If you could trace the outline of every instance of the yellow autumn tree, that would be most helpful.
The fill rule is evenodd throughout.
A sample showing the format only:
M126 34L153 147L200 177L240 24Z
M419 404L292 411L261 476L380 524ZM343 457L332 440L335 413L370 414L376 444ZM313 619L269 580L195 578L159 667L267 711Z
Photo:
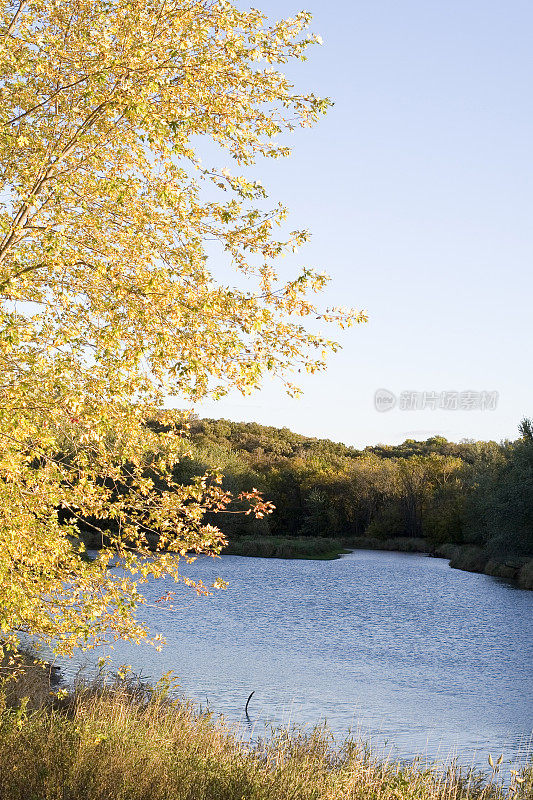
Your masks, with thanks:
M343 309L320 311L310 297L326 283L326 277L307 268L292 278L277 273L277 259L307 240L305 230L282 235L287 211L281 204L267 210L263 185L242 175L258 156L278 158L290 152L277 135L315 122L329 101L297 92L278 67L291 59L304 59L307 47L319 38L308 33L308 13L271 24L259 10L243 11L225 0L0 0L0 365L0 630L4 641L15 641L19 632L27 632L65 652L119 638L144 639L149 634L136 620L135 609L143 600L140 585L150 576L170 575L180 581L179 558L192 552L218 554L224 540L218 529L203 523L204 511L226 508L229 500L216 476L201 476L189 487L173 480L172 467L184 452L182 428L162 410L168 396L190 403L209 395L218 397L232 387L246 393L258 387L266 372L281 377L298 367L318 371L336 343L306 330L304 317L348 325L365 317ZM97 562L86 563L79 537L80 523L102 533L103 550ZM207 139L232 156L234 171L203 166L200 155ZM236 287L216 280L210 264L214 249L240 276ZM265 509L253 495L248 500L260 512ZM123 569L107 569L111 556Z

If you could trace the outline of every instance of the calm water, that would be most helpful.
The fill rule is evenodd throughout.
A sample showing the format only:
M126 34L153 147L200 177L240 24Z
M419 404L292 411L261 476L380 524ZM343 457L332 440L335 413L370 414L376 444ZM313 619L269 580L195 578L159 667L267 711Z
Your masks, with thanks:
M120 644L113 653L114 664L128 663L145 676L156 679L170 669L179 676L183 693L227 718L244 721L244 706L250 691L256 690L248 708L255 732L264 733L266 723L313 725L325 720L337 736L355 729L404 756L426 753L443 759L456 749L462 761L485 765L488 753L504 755L506 761L522 760L531 742L533 723L533 594L489 577L450 569L446 561L415 554L357 551L334 561L277 560L226 556L218 561L202 558L187 570L207 582L220 575L230 582L229 588L208 598L194 598L182 588L172 609L155 605L144 611L154 632L161 632L168 640L163 652ZM175 585L160 580L146 590L153 601ZM67 666L68 676L86 659L84 655Z

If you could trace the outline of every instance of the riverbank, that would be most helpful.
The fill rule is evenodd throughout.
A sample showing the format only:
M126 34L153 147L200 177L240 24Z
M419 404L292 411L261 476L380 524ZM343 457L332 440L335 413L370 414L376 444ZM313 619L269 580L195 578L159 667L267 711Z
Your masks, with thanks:
M517 584L519 588L533 590L533 558L496 558L481 548L476 546L466 545L443 544L434 550L434 555L449 559L450 567L467 571L481 573L511 581Z
M332 560L349 551L343 540L331 538L314 537L276 537L272 536L256 537L248 536L230 541L229 545L223 550L223 555L234 555L254 557L293 559Z
M450 567L466 571L481 573L511 581L517 584L519 588L533 590L533 559L523 558L498 559L479 547L468 545L444 544L435 547L425 539L413 537L392 537L387 539L364 536L339 538L303 537L254 537L250 536L232 540L223 554L256 557L296 559L333 559L353 549L364 549L426 554L449 559Z
M157 691L141 685L120 684L107 688L100 684L81 690L47 708L32 712L3 709L0 725L0 797L15 800L64 797L76 800L193 800L414 800L527 800L533 789L533 771L530 767L511 777L511 785L503 789L498 783L497 769L485 777L450 763L443 766L428 764L423 757L408 763L391 761L374 753L368 743L349 738L337 749L324 727L306 733L281 731L253 746L239 738L238 734L208 713L201 713L188 702L170 702L164 688Z
M447 543L437 546L422 538L400 537L384 539L365 537L342 540L345 545L354 548L406 552L417 552L448 559L450 567L470 572L481 573L513 582L523 589L533 590L533 559L525 557L496 558L490 553L480 547Z

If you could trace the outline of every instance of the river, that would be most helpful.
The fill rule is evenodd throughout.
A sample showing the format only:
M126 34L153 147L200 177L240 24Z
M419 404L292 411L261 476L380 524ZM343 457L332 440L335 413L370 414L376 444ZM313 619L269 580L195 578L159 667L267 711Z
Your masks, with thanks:
M179 589L172 609L153 602L142 613L155 633L162 633L168 642L162 652L121 643L112 653L113 664L130 663L138 673L155 680L170 669L179 676L181 692L215 712L261 736L269 725L297 724L309 727L326 720L336 737L342 738L351 728L403 758L426 753L430 758L445 759L457 751L461 763L486 766L488 754L504 756L506 764L524 761L530 749L533 725L533 594L488 576L451 569L446 561L421 555L358 550L332 561L266 559L223 556L219 561L202 557L186 571L210 583L218 575L229 581L229 588L208 598L192 596L189 589ZM69 679L80 666L89 672L97 656L78 655L63 668ZM152 582L145 591L152 602L175 585L165 580ZM251 723L244 716L244 704L251 691L255 691L248 708Z

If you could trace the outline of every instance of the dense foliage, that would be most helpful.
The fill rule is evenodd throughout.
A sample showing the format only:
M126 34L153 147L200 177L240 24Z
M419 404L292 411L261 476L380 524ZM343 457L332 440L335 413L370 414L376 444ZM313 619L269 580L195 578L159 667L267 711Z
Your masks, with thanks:
M380 445L359 450L334 442L297 435L289 430L224 420L196 420L191 423L191 454L178 465L180 479L185 481L200 470L217 466L224 475L224 484L233 491L258 487L277 507L272 515L259 521L219 515L218 522L231 539L245 534L287 536L330 537L370 536L384 539L394 537L423 537L435 546L447 543L482 547L493 558L531 557L533 553L533 431L531 422L525 419L520 426L520 437L514 442L450 442L440 436L422 441L407 440L398 446Z
M182 443L171 427L163 434L144 425L169 395L195 400L236 388L245 393L259 386L265 373L287 379L295 369L320 370L336 344L317 330L316 320L349 325L365 316L340 309L318 309L312 299L328 277L305 266L291 274L279 268L279 258L305 242L308 232L286 230L287 209L268 201L265 188L248 173L257 157L277 158L290 154L284 136L296 127L313 125L330 102L296 89L279 68L291 60L304 60L306 48L320 39L307 31L310 19L306 13L272 23L259 10L242 11L227 0L0 0L0 634L16 643L17 630L38 636L65 651L118 637L138 640L147 634L133 614L142 597L137 586L150 575L180 576L179 556L191 552L217 553L223 541L219 531L205 523L202 512L223 507L227 499L215 481L200 478L184 487L170 474ZM100 518L113 519L100 560L89 567L80 555L76 529L80 519L98 531ZM217 166L202 163L202 154L216 151L222 162ZM124 570L108 571L109 558L119 559Z

